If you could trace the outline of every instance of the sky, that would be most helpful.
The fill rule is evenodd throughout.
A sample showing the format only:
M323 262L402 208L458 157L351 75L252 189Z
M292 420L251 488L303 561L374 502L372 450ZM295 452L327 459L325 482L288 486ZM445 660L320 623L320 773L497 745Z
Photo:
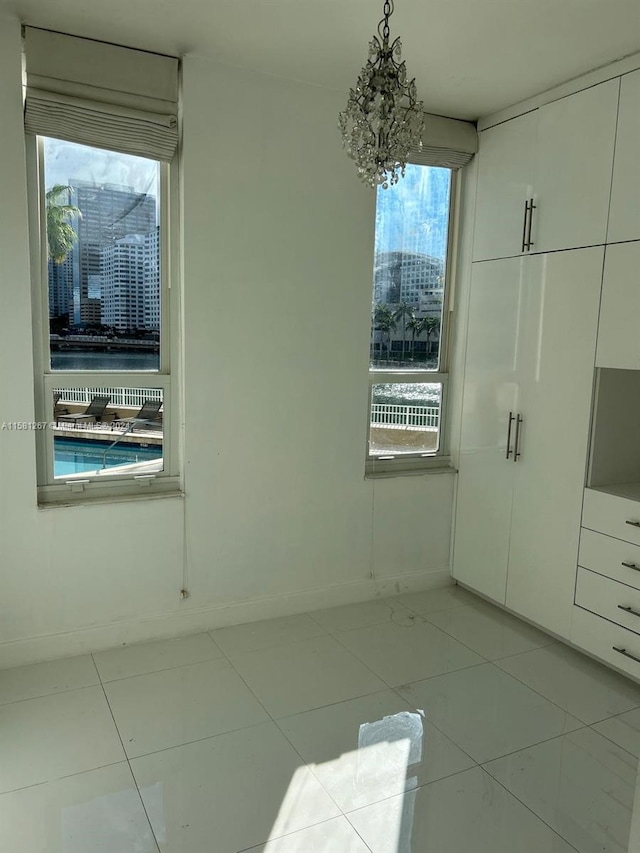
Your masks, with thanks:
M405 175L397 184L386 189L379 187L377 191L376 226L376 253L396 251L415 252L443 259L446 255L450 188L450 169L418 166L408 164Z
M108 183L131 187L134 191L159 196L159 164L155 161L120 153L97 149L55 139L47 138L45 142L45 187L48 191L55 184L67 185L71 179L90 180L99 184Z

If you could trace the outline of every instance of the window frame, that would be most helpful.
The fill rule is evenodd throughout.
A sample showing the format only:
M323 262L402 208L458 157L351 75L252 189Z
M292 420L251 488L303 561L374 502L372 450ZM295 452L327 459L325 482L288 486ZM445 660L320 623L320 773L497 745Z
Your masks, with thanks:
M36 429L36 453L37 497L39 506L65 505L102 500L182 494L180 436L182 428L180 384L178 380L180 365L180 293L176 284L179 280L179 237L174 224L178 222L179 174L177 151L171 163L156 161L159 165L160 303L160 361L158 370L140 371L77 370L73 371L52 370L49 346L49 294L45 200L44 137L26 133L25 137L30 247L34 370L35 416L37 425L51 422L52 390L57 387L80 388L108 386L163 389L163 470L152 475L128 474L111 474L104 476L71 476L67 479L53 477L54 438L52 429Z
M383 477L431 472L436 473L451 470L448 423L449 379L451 333L453 327L454 293L459 225L461 176L459 169L450 169L451 174L444 288L440 329L438 370L416 369L409 370L379 369L371 368L371 355L369 355L365 477ZM374 385L395 384L440 384L442 389L439 414L438 449L434 452L423 452L376 455L370 453L372 390ZM428 163L413 163L412 165L428 166Z

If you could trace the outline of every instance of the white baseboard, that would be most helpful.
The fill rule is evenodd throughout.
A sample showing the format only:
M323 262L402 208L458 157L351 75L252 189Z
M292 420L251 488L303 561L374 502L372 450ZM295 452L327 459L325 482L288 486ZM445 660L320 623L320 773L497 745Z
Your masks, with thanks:
M89 653L136 643L170 638L228 626L301 613L322 608L354 603L411 592L443 587L453 583L448 566L437 569L362 581L318 589L206 608L189 608L188 599L181 610L165 614L24 639L11 640L0 643L0 669Z

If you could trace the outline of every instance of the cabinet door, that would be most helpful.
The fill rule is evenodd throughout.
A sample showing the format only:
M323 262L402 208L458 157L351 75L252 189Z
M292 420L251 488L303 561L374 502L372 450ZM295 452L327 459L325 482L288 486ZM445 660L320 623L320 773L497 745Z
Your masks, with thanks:
M640 241L606 246L604 274L597 347L596 366L603 367L640 370Z
M524 273L527 259L513 258L473 264L467 344L456 512L453 570L454 577L496 601L504 603L507 571L511 506L515 464L506 458L509 414L516 411L518 395L518 345L519 319L525 291Z
M615 150L610 212L607 243L640 239L640 163L639 159L640 145L640 69L622 77Z
M532 195L532 178L537 115L537 110L481 132L480 137L476 215L474 239L474 260L503 258L517 255L522 252L525 210L525 203Z
M568 637L572 610L588 444L603 247L585 249L531 257L527 305L524 314L520 410L523 415L519 446L521 455L516 463L506 603L513 610L562 636Z
M535 205L532 231L533 253L603 244L606 237L613 162L619 83L620 77L550 103L539 109L535 181Z

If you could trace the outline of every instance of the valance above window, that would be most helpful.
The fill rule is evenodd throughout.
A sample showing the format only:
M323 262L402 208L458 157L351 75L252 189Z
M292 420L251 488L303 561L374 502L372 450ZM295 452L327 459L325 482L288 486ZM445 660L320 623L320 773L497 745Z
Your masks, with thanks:
M178 141L178 58L171 57L29 27L25 27L26 78L25 127L27 132L95 146L165 161L172 160Z

